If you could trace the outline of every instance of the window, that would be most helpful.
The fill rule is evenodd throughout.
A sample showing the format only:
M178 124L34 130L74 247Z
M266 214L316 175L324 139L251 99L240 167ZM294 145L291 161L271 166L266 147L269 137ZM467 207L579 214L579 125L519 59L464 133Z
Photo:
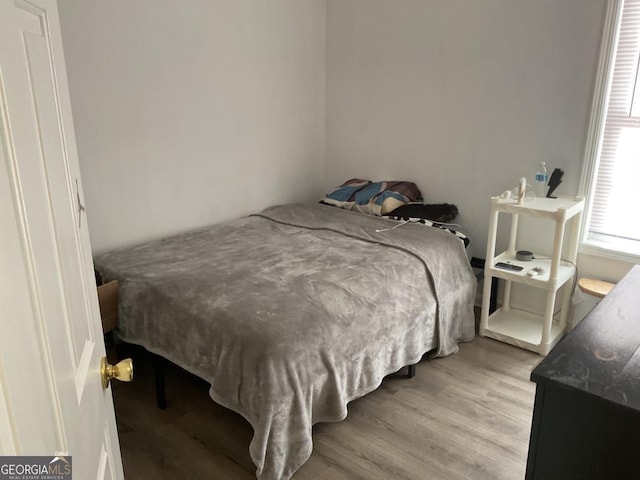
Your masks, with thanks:
M606 252L637 261L640 257L640 77L639 73L640 49L640 0L610 0L603 40L592 116L587 144L584 173L582 187L588 202L587 215L583 235L583 250Z

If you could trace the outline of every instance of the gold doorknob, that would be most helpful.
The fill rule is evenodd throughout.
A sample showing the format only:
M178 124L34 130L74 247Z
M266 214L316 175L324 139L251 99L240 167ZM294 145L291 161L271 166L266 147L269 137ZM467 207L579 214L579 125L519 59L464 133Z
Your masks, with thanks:
M105 389L109 386L110 380L114 378L124 382L131 382L133 379L133 364L132 359L128 358L121 361L114 365L109 364L106 357L103 357L101 361L101 376L103 389Z

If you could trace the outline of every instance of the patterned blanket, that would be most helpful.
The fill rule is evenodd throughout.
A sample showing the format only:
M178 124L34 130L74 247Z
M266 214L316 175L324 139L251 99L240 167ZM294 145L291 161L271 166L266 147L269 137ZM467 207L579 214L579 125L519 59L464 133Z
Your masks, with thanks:
M349 210L353 210L363 213L378 215L384 215L409 202L422 201L422 195L415 183L404 181L387 181L373 182L369 180L355 179L350 179L326 195L320 202Z

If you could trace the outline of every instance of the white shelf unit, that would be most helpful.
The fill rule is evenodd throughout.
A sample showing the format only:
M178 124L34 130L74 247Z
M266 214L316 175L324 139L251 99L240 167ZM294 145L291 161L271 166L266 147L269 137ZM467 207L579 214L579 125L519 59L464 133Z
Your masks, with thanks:
M567 223L571 224L567 237L568 251L566 259L575 264L577 256L580 224L584 207L584 200L580 198L542 198L531 200L519 205L516 200L493 197L491 201L491 213L488 236L480 327L480 335L498 340L545 355L551 350L569 328L567 320L571 291L565 291L559 314L554 317L554 313L558 290L575 276L575 266L561 259ZM519 216L539 217L555 222L553 245L553 251L550 258L534 259L530 261L521 261L516 259L516 244ZM546 301L544 315L539 315L511 307L511 292L512 282L546 290ZM510 214L512 218L508 247L506 251L497 255L495 251L499 213ZM494 277L505 280L502 305L493 313L489 314L491 291L491 284ZM524 267L520 272L506 270L495 267L498 262L508 263ZM542 275L530 276L526 274L535 267L541 267L545 270Z

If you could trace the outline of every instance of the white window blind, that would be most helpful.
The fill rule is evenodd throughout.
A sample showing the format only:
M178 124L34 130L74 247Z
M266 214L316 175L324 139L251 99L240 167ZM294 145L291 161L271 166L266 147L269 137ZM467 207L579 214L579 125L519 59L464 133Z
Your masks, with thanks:
M604 124L600 141L592 186L588 226L585 242L611 249L640 255L640 116L640 92L636 85L640 88L638 70L640 55L640 0L624 0L620 20L617 30L617 44L614 50L615 58L611 65L614 70L610 73L609 92L602 98L608 98Z

